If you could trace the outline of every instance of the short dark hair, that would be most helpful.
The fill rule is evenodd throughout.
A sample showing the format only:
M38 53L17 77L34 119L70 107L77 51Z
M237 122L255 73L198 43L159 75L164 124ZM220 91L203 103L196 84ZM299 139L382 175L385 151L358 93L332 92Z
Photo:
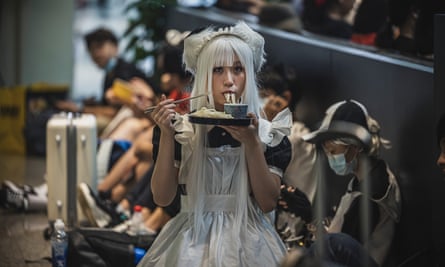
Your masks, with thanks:
M176 45L164 44L160 51L163 61L161 63L163 67L163 71L167 73L177 74L183 79L188 79L191 75L183 66L182 56L183 54L183 42L179 43L181 44Z
M301 88L300 81L297 76L295 68L292 66L281 63L280 64L266 65L263 70L258 76L258 80L260 84L262 89L271 89L278 95L283 95L286 91L290 91L291 95L288 106L292 113L295 109L297 104L301 97Z
M85 35L84 39L88 48L94 43L103 43L107 41L111 42L117 46L118 44L118 40L116 36L111 30L104 28L99 28L90 32Z
M436 127L437 141L440 146L440 143L441 139L445 137L445 113L443 113L440 118L438 122Z

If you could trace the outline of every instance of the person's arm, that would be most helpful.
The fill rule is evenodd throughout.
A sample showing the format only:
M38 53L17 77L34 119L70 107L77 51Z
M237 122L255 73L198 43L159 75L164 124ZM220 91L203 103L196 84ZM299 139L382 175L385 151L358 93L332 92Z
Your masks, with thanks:
M226 126L221 127L225 129L232 135L232 137L244 144L250 185L253 195L261 209L265 212L269 212L275 209L280 193L280 178L278 175L271 173L265 158L263 148L258 133L258 122L256 118L254 118L253 122L249 127ZM254 117L253 113L248 116Z
M178 184L178 169L174 167L175 141L174 139L175 131L173 127L172 122L175 112L174 113L175 104L170 103L173 102L164 96L156 109L151 114L153 119L159 127L161 131L160 138L159 151L153 173L151 184L155 203L163 207L168 206L174 199L176 195Z
M253 194L261 209L265 212L269 212L275 209L280 193L280 178L278 175L271 173L265 159L261 142L258 137L248 142L244 143L245 145L246 157L250 183Z
M95 116L100 116L100 115L111 118L115 116L117 112L117 110L115 107L111 106L89 106L85 105L82 111L83 113L92 114L97 115Z
M56 108L69 112L75 112L92 114L97 115L95 116L100 115L112 118L117 112L116 108L112 106L98 105L83 105L83 107L82 108L75 104L74 102L70 101L57 101L55 104Z

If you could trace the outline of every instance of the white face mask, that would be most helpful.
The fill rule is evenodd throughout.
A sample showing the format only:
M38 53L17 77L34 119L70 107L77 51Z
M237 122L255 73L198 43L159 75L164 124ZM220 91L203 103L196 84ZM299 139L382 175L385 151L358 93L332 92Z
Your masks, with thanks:
M328 161L331 169L338 175L344 176L354 172L354 170L357 165L357 161L355 157L351 162L347 163L344 154L338 154L334 155L330 154L327 154Z

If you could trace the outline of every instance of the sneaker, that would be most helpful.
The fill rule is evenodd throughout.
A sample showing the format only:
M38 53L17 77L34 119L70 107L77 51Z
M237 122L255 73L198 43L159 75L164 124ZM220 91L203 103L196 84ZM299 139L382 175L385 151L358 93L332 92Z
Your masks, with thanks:
M103 228L109 225L111 221L111 217L106 210L102 208L101 200L97 198L97 197L92 191L88 184L84 183L80 183L78 187L78 197L79 203L85 216L93 227L98 227Z
M17 186L12 182L8 180L6 180L2 183L2 187L0 191L0 202L5 208L26 209L26 204L25 193L23 189Z
M127 220L113 227L112 229L114 232L125 233L132 236L139 235L139 236L144 235L156 236L157 234L157 232L144 226L145 225L140 226L138 232L136 232L130 228L132 228L132 220L130 219Z
M48 201L47 195L40 194L33 190L33 191L30 192L25 194L25 205L26 203L25 209L28 211L44 211L47 209Z
M32 192L37 195L42 196L47 196L48 192L48 187L47 183L42 183L44 184L41 184L37 186L31 188Z
M112 228L113 230L113 231L121 233L127 233L130 228L131 224L131 220L127 220L117 225Z

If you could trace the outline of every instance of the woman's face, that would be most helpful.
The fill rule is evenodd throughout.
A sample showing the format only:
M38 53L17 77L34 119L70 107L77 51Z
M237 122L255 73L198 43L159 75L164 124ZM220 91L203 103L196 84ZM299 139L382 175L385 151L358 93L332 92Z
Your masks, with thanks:
M117 55L118 51L117 46L113 43L109 41L107 41L102 43L100 42L94 42L90 45L89 50L90 55L92 59L96 64L97 66L101 68L105 68L107 65L109 60Z
M143 80L139 78L134 78L129 82L132 84L133 88L132 102L130 106L134 112L138 115L142 115L145 108L149 106L153 106L157 104L157 98L155 93L152 87Z
M216 110L223 111L224 107L225 100L224 93L234 93L238 102L245 89L246 76L245 69L242 65L238 57L236 55L231 66L214 66L212 73L212 84L213 86L212 91Z
M331 140L327 140L322 143L322 146L324 151L326 155L333 155L344 154L346 161L347 162L351 162L355 156L358 152L358 148L356 146L352 145L345 145L336 143Z

